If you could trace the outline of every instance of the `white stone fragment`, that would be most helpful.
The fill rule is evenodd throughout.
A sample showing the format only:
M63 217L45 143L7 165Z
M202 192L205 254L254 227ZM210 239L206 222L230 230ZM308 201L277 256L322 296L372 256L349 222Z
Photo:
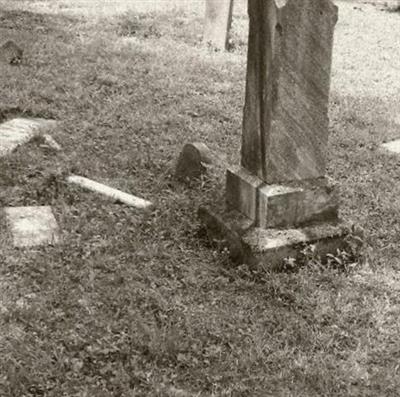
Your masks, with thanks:
M47 132L55 127L57 123L55 120L49 120L37 118L16 118L0 124L0 157L4 156L10 153L19 146L31 140L33 137L46 131Z
M78 185L82 187L90 190L104 195L112 199L137 208L140 209L146 209L152 206L152 203L148 201L130 194L121 191L110 187L100 183L94 181L84 177L72 175L67 178L67 182Z
M10 226L13 239L13 243L15 247L28 247L47 244L53 244L59 242L59 232L56 220L52 212L51 207L47 206L40 206L36 207L9 207L5 208L5 212L9 226Z
M383 148L388 151L396 154L400 154L400 139L398 140L392 141L381 145L382 147Z
M56 151L61 151L62 149L61 147L50 134L43 134L42 136L45 145Z

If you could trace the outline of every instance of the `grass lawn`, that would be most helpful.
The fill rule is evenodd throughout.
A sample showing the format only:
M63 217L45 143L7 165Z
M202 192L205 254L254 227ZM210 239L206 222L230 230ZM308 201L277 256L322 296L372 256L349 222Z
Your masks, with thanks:
M224 154L229 161L237 163L239 155L246 57L246 15L237 10L233 28L233 52L226 54L210 52L201 47L202 9L138 13L121 1L107 16L95 1L0 1L0 38L17 40L24 48L26 57L21 67L0 64L0 122L19 114L59 119L60 127L53 136L64 148L57 154L33 142L0 161L0 206L52 205L62 231L62 244L31 250L12 250L4 221L0 219L0 396L106 397L111 396L209 397L214 396L394 396L400 395L400 159L378 151L379 143L400 137L400 56L400 13L382 11L380 6L338 1L341 16L336 29L330 113L331 131L328 174L337 182L342 201L342 217L365 228L366 246L362 263L345 266L338 263L323 268L313 260L295 272L255 273L244 266L234 267L223 253L210 246L200 231L196 215L197 206L213 199L223 188L223 175L219 169L187 187L173 179L174 164L185 141L201 141ZM86 176L155 202L155 211L143 213L65 184L64 176L71 173Z

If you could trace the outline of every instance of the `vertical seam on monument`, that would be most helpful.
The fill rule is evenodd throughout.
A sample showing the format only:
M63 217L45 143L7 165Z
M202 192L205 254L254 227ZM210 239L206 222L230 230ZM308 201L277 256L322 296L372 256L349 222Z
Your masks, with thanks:
M261 151L261 170L262 178L265 182L267 176L266 163L266 152L265 125L265 83L266 61L266 57L264 49L264 40L266 39L265 24L264 18L265 16L265 4L264 0L258 0L258 18L261 18L260 24L259 22L260 29L258 33L258 49L260 57L260 61L258 65L259 70L258 73L259 86L262 88L259 91L259 117L260 139L260 146L259 150Z
M265 117L265 76L266 58L263 46L266 38L265 31L265 23L264 19L265 15L265 4L264 0L258 0L258 13L257 17L261 19L259 24L258 39L258 50L260 58L258 66L258 78L260 90L259 91L259 120L260 142L260 148L261 172L263 181L266 181L266 153L265 127L264 123ZM255 208L256 212L255 220L256 226L260 226L260 187L258 187L256 191L256 197Z

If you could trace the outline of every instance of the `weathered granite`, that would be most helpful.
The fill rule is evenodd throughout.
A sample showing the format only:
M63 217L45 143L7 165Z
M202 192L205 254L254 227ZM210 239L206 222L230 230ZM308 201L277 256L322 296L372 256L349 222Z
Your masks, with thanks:
M31 140L36 135L48 132L56 127L57 123L55 120L49 120L37 118L16 118L0 124L0 157L4 156L10 153L19 146Z
M277 6L274 0L254 0L249 2L249 12L250 22L246 92L243 126L242 151L242 165L267 183L273 184L321 177L325 175L326 151L328 136L328 107L334 26L337 20L337 7L329 0L295 0L279 1Z
M254 224L261 228L301 226L311 222L320 221L337 221L338 209L338 197L336 192L325 178L306 180L289 184L266 184L258 177L250 173L244 167L231 167L227 169L226 182L226 200L229 207L238 211L252 220Z
M38 207L8 207L4 209L7 220L10 227L13 239L13 245L16 247L28 247L49 244L53 244L59 242L59 232L56 220L52 212L51 207L47 206L40 206Z
M198 212L199 217L207 232L209 238L219 244L220 248L224 247L228 248L231 259L238 264L245 264L255 268L267 270L276 270L281 268L287 258L291 258L301 262L303 256L302 252L307 246L314 245L314 255L319 256L322 261L326 260L327 254L336 255L338 249L343 250L350 250L347 239L351 234L351 227L341 222L321 223L302 228L293 229L279 229L273 228L265 229L254 227L248 219L236 211L232 211L201 207Z
M286 227L295 227L318 221L321 222L332 221L336 221L338 217L338 197L336 192L327 182L324 177L319 179L308 181L303 181L294 185L264 185L259 189L258 198L258 213L257 226L263 228Z
M203 41L209 45L216 49L223 50L227 49L228 46L229 32L232 20L233 0L206 0L205 24Z
M333 34L337 18L337 7L329 0L252 0L248 2L250 21L246 91L242 138L241 167L227 169L226 192L227 209L222 209L217 202L212 210L200 208L199 217L211 239L227 246L234 261L269 269L278 267L289 257L297 260L306 259L303 253L308 244L313 246L315 255L320 255L322 260L329 254L335 255L338 249L347 249L350 229L338 219L338 198L335 191L325 178L326 154L328 139L328 111Z

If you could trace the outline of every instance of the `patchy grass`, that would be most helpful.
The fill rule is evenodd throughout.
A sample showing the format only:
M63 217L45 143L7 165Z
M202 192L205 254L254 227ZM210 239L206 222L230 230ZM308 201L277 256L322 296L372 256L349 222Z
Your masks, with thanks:
M233 268L224 253L216 252L202 239L196 217L196 206L210 200L224 184L218 171L189 187L174 182L173 165L184 142L199 140L224 153L230 162L238 162L245 70L245 18L235 19L234 41L238 44L230 54L212 53L200 46L201 17L186 12L138 15L130 12L93 20L86 11L70 13L52 9L58 3L15 1L11 10L0 11L0 35L22 43L27 57L19 68L1 64L0 114L3 120L19 114L56 118L62 122L54 137L63 146L63 153L51 152L36 141L17 150L12 156L0 159L1 206L52 204L62 231L62 244L29 251L11 249L3 217L0 222L2 243L0 253L0 396L344 396L398 396L400 388L399 365L399 241L400 223L398 159L378 151L380 142L399 137L398 104L397 51L399 44L398 16L369 6L358 8L340 3L341 15L337 30L332 84L330 164L329 173L338 183L342 198L342 216L365 227L367 237L366 262L345 271L321 267L314 262L294 273L257 274L242 266ZM87 176L153 201L157 208L151 213L142 213L64 184L64 176L71 172ZM45 14L31 12L36 8L52 10Z

